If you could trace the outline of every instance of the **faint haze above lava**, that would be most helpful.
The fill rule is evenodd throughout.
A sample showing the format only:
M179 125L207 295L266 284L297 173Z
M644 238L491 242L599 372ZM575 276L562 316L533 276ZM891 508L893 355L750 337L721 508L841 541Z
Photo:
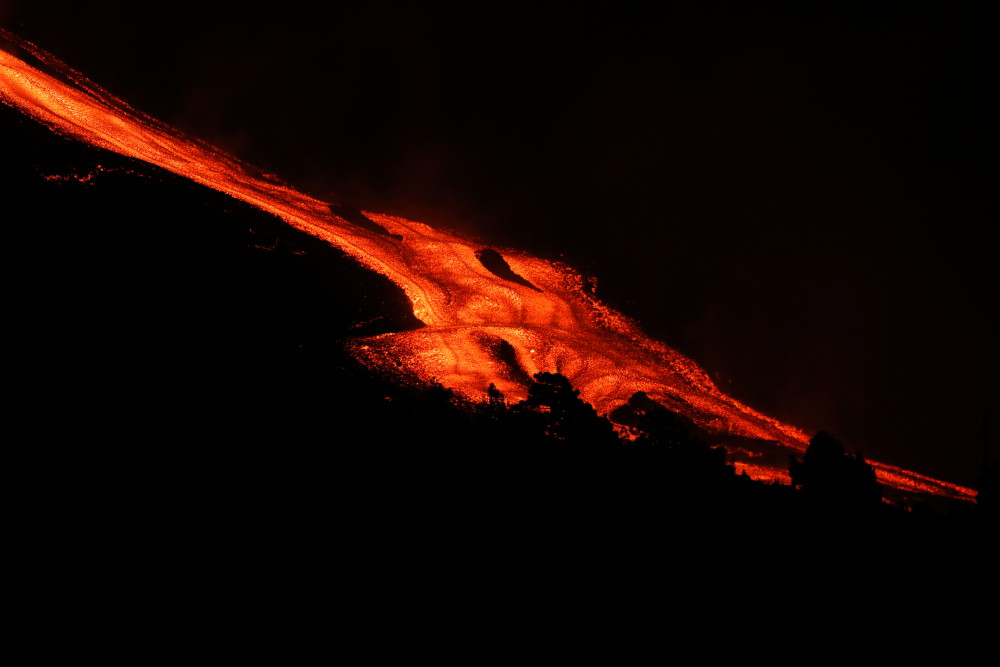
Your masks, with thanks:
M810 431L825 429L867 456L972 486L982 464L984 414L997 431L995 299L997 110L987 91L996 88L995 13L986 3L928 11L904 2L863 11L832 5L793 10L666 2L650 14L583 3L488 3L464 7L379 1L325 5L291 2L270 13L182 2L165 12L126 4L12 3L0 13L4 26L44 47L143 111L262 166L313 195L439 225L566 262L598 277L598 296L635 318L649 333L696 360L727 393L768 415Z

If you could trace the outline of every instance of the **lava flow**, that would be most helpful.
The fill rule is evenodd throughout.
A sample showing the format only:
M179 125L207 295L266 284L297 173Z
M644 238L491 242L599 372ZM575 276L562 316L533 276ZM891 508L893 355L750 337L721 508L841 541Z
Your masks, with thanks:
M348 221L349 215L299 191L201 141L195 140L130 107L43 51L0 29L0 35L31 53L40 63L37 68L0 49L0 100L64 135L161 167L274 214L292 226L326 240L372 270L385 275L404 290L423 328L359 340L352 350L367 363L384 368L402 367L425 381L436 381L471 400L484 400L491 382L513 400L526 396L524 378L543 371L563 373L598 412L606 415L638 391L690 418L706 430L769 441L795 452L804 451L809 437L800 430L755 411L721 392L698 365L665 345L647 337L632 320L600 303L587 291L583 277L568 266L509 249L494 250L421 223L367 211L368 225ZM880 482L890 487L970 500L976 495L973 490L872 461ZM788 479L780 466L755 464L738 467L757 479Z

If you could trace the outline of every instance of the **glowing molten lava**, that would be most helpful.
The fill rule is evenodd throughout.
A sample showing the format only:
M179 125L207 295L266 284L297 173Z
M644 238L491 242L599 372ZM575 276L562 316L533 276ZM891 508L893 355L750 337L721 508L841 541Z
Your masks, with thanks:
M3 34L31 52L53 75L0 50L0 99L50 127L53 131L149 163L249 203L345 251L363 265L390 278L404 290L424 328L357 341L353 352L368 363L385 368L403 367L425 381L434 380L473 400L483 400L491 382L513 400L525 397L524 378L543 371L563 373L579 391L603 415L624 403L637 391L690 418L707 430L774 441L794 451L803 451L809 439L804 432L766 416L723 394L694 362L642 333L634 322L602 304L586 291L583 278L569 267L505 248L498 252L421 223L375 213L365 213L376 225L358 225L332 212L327 203L311 197L200 141L194 140L126 105L40 49ZM972 490L873 462L881 483L892 487L968 499L976 495ZM788 480L783 468L756 464L743 467L752 477Z

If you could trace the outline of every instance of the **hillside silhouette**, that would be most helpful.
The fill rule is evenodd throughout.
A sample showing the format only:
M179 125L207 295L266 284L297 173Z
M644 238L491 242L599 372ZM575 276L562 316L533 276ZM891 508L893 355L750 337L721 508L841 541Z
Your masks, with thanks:
M56 518L68 531L94 530L93 516L108 530L169 524L218 538L217 531L276 531L299 540L319 529L356 540L407 544L504 542L506 548L583 544L600 553L643 548L659 554L693 538L783 544L821 535L872 548L896 543L907 549L944 540L957 549L978 550L992 529L996 504L941 507L916 499L897 505L885 503L868 465L828 434L818 433L802 459L789 462L793 485L765 484L736 473L722 445L707 441L691 422L639 393L605 419L559 373L542 373L527 379L527 399L513 402L492 386L487 403L471 404L441 386L425 386L409 378L377 374L357 363L345 346L358 337L419 327L403 294L386 279L364 270L338 250L249 206L169 174L59 137L7 107L0 107L0 135L6 148L0 176L8 191L8 264L19 268L11 292L10 356L15 360L18 392L7 407L45 441L29 447L26 485L34 487L32 511Z

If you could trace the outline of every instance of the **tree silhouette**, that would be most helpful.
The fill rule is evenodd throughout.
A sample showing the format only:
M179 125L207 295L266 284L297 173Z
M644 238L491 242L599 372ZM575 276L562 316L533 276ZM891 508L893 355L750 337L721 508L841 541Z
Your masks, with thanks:
M579 390L574 389L568 379L563 374L543 372L535 375L526 399L517 405L519 413L533 415L533 420L546 436L555 440L580 446L598 447L618 444L618 438L611 423L597 414L595 409L581 398Z
M612 412L609 419L629 428L636 437L630 447L638 451L647 450L650 457L656 460L659 475L672 478L675 483L682 481L689 485L701 485L712 479L717 480L732 477L733 469L726 464L726 454L724 449L710 446L695 435L691 421L656 402L640 391L632 395L628 402Z
M487 404L491 408L499 411L506 410L506 400L504 394L498 389L494 383L490 383L487 392L488 400Z
M846 454L843 444L825 431L820 431L811 440L801 463L792 455L790 462L789 473L794 487L801 489L804 498L813 503L830 507L856 508L876 507L881 504L882 492L873 469L858 452L853 456Z

